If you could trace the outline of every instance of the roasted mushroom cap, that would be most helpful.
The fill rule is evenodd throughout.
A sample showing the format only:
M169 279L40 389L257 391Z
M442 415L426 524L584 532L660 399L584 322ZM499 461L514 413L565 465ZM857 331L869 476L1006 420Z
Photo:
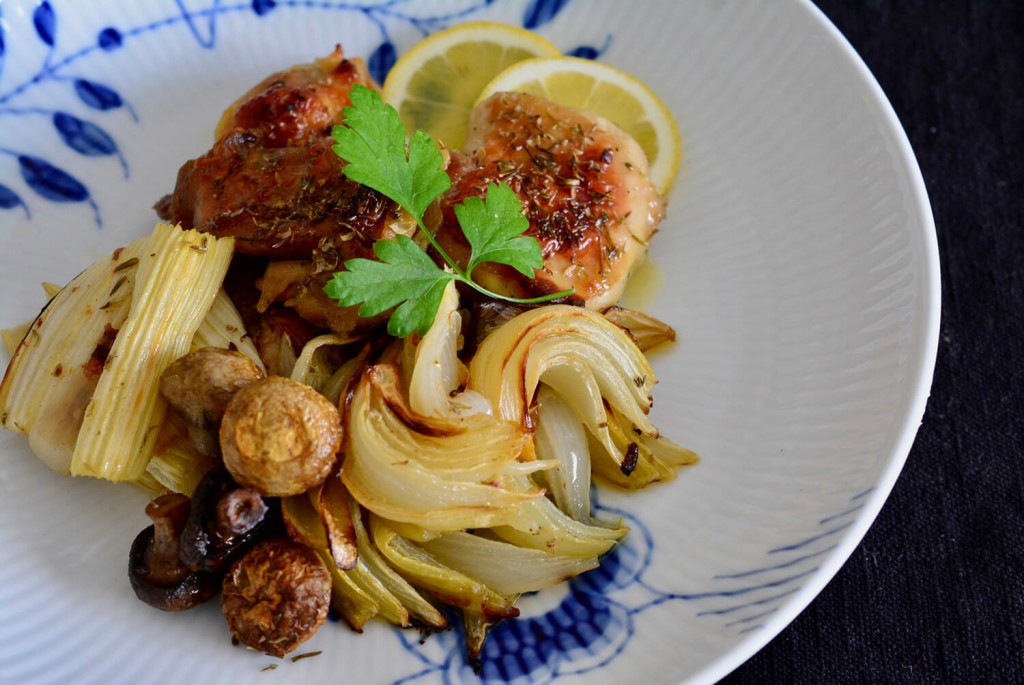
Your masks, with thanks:
M230 399L240 389L263 378L263 374L253 361L239 352L215 347L202 347L176 360L163 373L160 380L160 393L186 421L195 426L206 426L219 422Z
M286 496L301 493L320 483L325 479L334 463L340 446L342 433L340 412L331 402L308 386L285 378L273 376L239 390L228 404L220 427L220 445L225 466L237 482L266 496Z
M232 566L223 583L221 603L230 630L246 645L274 656L283 656L311 637L326 619L331 596L331 575L324 562L312 548L286 538L273 538L261 542Z
M132 587L139 599L153 607L166 611L180 611L192 608L207 601L216 595L218 588L217 577L207 572L190 570L180 559L179 538L190 511L190 500L181 494L169 494L154 499L146 508L147 515L153 520L153 524L142 531L133 542L129 557L129 576Z

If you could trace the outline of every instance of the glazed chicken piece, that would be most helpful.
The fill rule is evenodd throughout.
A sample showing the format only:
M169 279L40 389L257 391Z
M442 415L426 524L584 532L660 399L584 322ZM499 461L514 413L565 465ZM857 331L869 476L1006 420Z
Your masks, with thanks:
M268 276L258 280L272 284L275 292L261 296L258 312L269 312L270 305L291 307L311 325L345 334L377 323L359 319L355 308L341 308L322 293L322 286L347 258L372 257L373 242L392 235L397 206L378 192L351 181L342 172L344 163L333 153L331 131L342 119L354 83L376 88L360 59L347 60L339 46L330 56L271 75L234 102L223 115L217 127L215 143L207 153L181 166L174 191L155 206L161 218L219 236L234 236L237 254L269 258ZM288 261L288 269L276 268L278 261ZM294 277L294 282L284 283L281 276Z
M665 201L648 179L648 159L634 139L607 119L524 93L497 93L474 109L465 149L468 156L454 155L449 171L454 184L442 199L443 222L437 238L453 258L465 264L469 248L456 223L453 206L469 196L484 196L488 183L505 182L513 188L523 203L530 226L528 231L541 245L545 265L530 280L511 268L493 264L480 265L473 276L493 290L512 296L529 297L575 288L574 301L594 309L604 309L618 301L632 267L645 255L648 242L664 215Z
M221 236L235 236L237 253L272 257L309 259L315 249L329 254L340 252L340 258L369 255L373 242L380 237L395 205L376 191L348 180L342 173L343 162L332 152L331 128L343 118L341 109L349 104L348 93L354 83L375 87L361 60L346 60L339 47L329 56L307 65L300 65L268 77L229 107L218 124L216 142L208 153L181 166L174 193L157 204L158 213L172 222Z

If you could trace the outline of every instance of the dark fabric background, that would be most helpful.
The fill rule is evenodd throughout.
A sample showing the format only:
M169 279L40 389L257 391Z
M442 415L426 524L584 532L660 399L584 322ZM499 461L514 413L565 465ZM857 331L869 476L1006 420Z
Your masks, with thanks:
M1021 387L1024 382L1024 141L1024 2L815 0L858 51L892 102L916 153L932 203L942 264L943 317L934 383L925 418L905 468L880 516L839 574L789 628L723 682L728 685L751 683L1024 683L1024 449Z

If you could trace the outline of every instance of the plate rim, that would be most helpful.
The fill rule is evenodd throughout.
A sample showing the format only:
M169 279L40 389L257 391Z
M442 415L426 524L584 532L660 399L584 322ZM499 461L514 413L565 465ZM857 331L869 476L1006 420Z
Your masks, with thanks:
M920 292L923 299L919 307L922 317L915 327L914 336L920 338L920 348L914 348L916 367L911 375L914 386L900 421L900 427L881 473L854 522L840 535L836 548L788 602L784 603L762 627L740 642L732 649L682 681L679 685L694 685L717 682L744 664L776 638L804 611L808 608L846 563L863 540L889 498L909 456L925 414L932 387L940 337L941 309L941 266L935 222L923 174L905 130L890 100L864 60L835 24L810 0L795 0L795 6L827 34L831 42L848 64L854 68L862 85L866 87L883 132L895 148L894 160L907 183L910 194L907 199L919 216L920 224L913 233L922 242Z

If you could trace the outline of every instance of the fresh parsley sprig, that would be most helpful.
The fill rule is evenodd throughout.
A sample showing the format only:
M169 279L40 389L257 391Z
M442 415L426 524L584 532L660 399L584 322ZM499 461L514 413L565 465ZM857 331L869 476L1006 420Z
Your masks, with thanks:
M435 318L446 284L455 279L490 297L525 304L545 302L570 295L572 290L531 298L513 298L493 292L471 279L474 268L484 262L508 265L529 277L544 263L537 239L522 235L530 226L517 195L507 184L489 184L485 198L470 197L453 209L472 251L465 270L452 260L422 223L425 210L451 186L451 180L443 168L443 156L430 135L418 130L407 142L405 130L396 110L383 102L378 92L357 84L350 91L351 106L344 108L345 122L333 128L334 152L346 162L344 172L349 179L381 192L409 213L448 267L439 267L416 242L404 235L374 243L373 249L377 260L347 259L344 271L336 272L324 291L341 306L360 305L359 315L373 317L395 307L388 323L388 333L401 339L414 332L425 334Z

